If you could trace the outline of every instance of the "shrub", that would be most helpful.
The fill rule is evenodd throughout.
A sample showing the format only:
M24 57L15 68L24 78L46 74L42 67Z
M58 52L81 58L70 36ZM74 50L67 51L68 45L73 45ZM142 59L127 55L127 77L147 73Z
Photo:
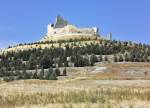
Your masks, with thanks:
M32 78L34 79L37 79L38 78L37 71L33 74Z
M116 62L118 61L117 56L115 54L113 57L113 61Z
M104 61L108 61L108 57L106 55L104 58Z
M44 68L41 68L40 74L39 75L39 79L42 79L40 80L44 79Z
M47 73L45 77L46 80L51 80L51 74L53 73L53 69L51 68L49 68ZM53 79L53 78L52 77L52 79Z
M102 55L99 55L99 62L102 62L103 60Z
M66 66L63 71L63 76L67 76Z
M119 62L122 62L123 60L123 56L121 54L119 57Z
M52 73L49 78L49 80L57 80L57 76L55 72L52 72Z
M4 77L3 80L7 82L9 82L9 77Z
M59 68L56 68L55 71L56 75L59 76L60 76L60 72Z
M24 69L22 72L22 78L25 79L30 79L32 75L31 74L33 73L29 73ZM20 74L20 76L21 76L21 75Z
M98 60L96 56L97 55L91 55L90 60L90 65L93 66L94 66L95 62L98 62Z
M15 80L14 79L14 77L12 76L8 76L10 77L4 77L3 80L7 82Z

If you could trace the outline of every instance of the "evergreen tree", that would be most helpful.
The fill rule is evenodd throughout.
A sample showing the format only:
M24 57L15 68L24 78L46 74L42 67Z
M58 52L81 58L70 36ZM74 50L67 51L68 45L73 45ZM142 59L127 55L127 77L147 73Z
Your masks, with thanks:
M3 77L4 76L4 72L3 69L0 69L0 77Z
M56 68L55 71L56 75L59 76L60 76L60 72L59 68Z
M121 55L120 54L118 60L119 58L119 62L122 62L123 60L123 56Z
M46 80L51 80L51 75L53 72L53 68L49 68L47 73L45 77Z
M48 68L53 65L54 62L52 56L48 55L48 53L49 52L45 51L45 55L44 53L43 57L41 57L40 64L40 66L44 68L44 69Z
M39 75L39 79L42 79L40 80L44 79L44 68L41 68L40 74Z
M28 74L25 68L22 73L23 77L23 79L30 79L30 77L29 72Z
M90 64L89 59L87 58L83 58L84 66L89 66Z
M113 61L116 62L118 62L118 59L116 55L113 56Z
M108 58L105 54L104 61L108 61Z
M68 61L65 61L64 64L65 68L66 67L70 66L68 65Z
M48 48L42 49L43 48L34 49L34 48L27 50L15 52L8 52L5 54L1 54L0 57L0 69L2 69L0 72L0 76L12 76L12 75L20 76L20 78L24 78L22 73L14 74L10 71L19 70L19 71L24 70L28 70L28 69L32 70L36 69L36 66L39 65L39 66L44 68L45 69L54 66L55 68L54 64L58 63L60 68L60 66L68 66L67 57L71 57L71 62L74 63L74 66L79 67L91 65L95 65L93 64L98 61L95 59L95 55L93 55L89 58L88 59L84 57L85 54L89 55L94 54L98 54L100 55L98 59L100 61L102 61L102 55L112 55L125 54L122 57L118 56L118 60L113 60L122 62L123 60L127 61L136 62L147 62L149 61L150 53L150 45L147 45L139 43L139 44L131 42L126 42L118 41L112 40L114 41L103 40L99 40L99 43L97 43L85 44L83 47L81 40L87 41L87 39L76 39L74 40L64 40L57 43L64 43L65 44L65 48L60 48L62 47L56 48L57 47L52 48ZM35 43L29 43L25 45L44 44L50 44L55 43L57 42L39 42ZM105 57L105 61L109 60L107 59L109 58ZM61 60L56 62L55 59ZM73 42L71 44L71 46L69 42ZM115 58L112 59L116 59L116 56Z
M38 68L36 66L36 69L32 77L34 79L38 79Z
M103 60L102 55L99 55L99 62L102 62Z
M37 71L36 73L35 71L32 77L32 79L38 79Z
M63 76L67 76L66 66L63 71Z
M124 60L127 62L130 60L127 54L124 55Z
M143 57L143 61L146 62L150 61L148 59L148 54L146 52Z
M49 78L49 80L57 80L57 76L55 72L52 72L52 73Z
M94 66L95 62L99 61L98 60L96 56L95 55L91 55L90 60L90 65L93 66Z

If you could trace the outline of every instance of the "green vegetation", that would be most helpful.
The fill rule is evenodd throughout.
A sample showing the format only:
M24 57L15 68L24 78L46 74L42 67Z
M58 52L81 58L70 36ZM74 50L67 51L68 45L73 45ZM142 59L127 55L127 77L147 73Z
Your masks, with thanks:
M66 66L63 71L63 75L66 76L67 76Z
M44 42L31 43L34 44L52 44L53 47L49 48L41 49L41 48L25 50L23 51L13 52L9 52L5 54L0 55L0 77L21 76L19 77L25 79L34 78L45 79L44 71L42 70L47 69L50 67L55 68L56 68L56 72L54 71L57 76L61 75L60 74L60 73L56 67L67 67L71 65L69 64L72 64L76 67L92 66L97 62L109 61L120 62L126 61L127 62L149 62L150 60L150 46L148 45L142 44L140 43L138 44L130 42L115 41L94 39L93 42L86 44L88 43L81 43L89 40L87 39L76 39L74 40L70 40L66 41L64 40L56 42L51 41L43 43ZM38 76L37 72L29 77L29 73L25 71L32 70L38 70L41 69L40 76ZM60 47L55 47L54 48L53 43L58 43ZM62 42L64 45L64 47L61 47ZM94 41L98 41L95 44ZM24 71L20 73L20 70Z
M41 69L38 70L40 71L36 70L34 71L36 72L27 72L27 70L23 69L25 70L23 70L17 71L19 70L10 73L12 74L8 76L6 75L7 76L2 76L4 81L8 81L7 82L9 81L23 79L33 79L48 80L57 80L57 77L60 76L66 76L67 72L65 68L63 71L63 74L61 75L59 68L56 68L54 72L52 68L47 69L49 70L44 70L43 68Z

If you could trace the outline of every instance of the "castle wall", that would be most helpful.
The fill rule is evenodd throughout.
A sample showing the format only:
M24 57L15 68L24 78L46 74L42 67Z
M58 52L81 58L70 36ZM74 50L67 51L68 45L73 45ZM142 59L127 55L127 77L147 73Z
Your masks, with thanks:
M79 38L95 38L99 36L98 28L95 27L91 28L77 28L76 26L69 24L67 23L69 22L67 22L60 17L57 17L56 22L55 24L49 24L47 27L47 32L46 36L40 41L46 41L55 40L53 41L61 40L65 40Z
M76 28L76 27L72 25L68 25L63 28L54 28L49 25L48 26L47 31L47 35L58 34L63 34L61 33L66 34L73 33L86 34L98 34L95 28Z
M52 41L50 40L54 41L63 40L75 39L88 38L90 39L101 38L96 35L90 34L81 34L75 33L71 33L69 34L57 34L49 36L46 36L46 38L41 40L42 41Z

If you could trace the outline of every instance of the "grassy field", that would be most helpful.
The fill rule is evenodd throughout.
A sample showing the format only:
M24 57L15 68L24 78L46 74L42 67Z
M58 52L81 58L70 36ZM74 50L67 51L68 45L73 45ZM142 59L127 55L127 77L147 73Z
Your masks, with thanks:
M149 76L150 64L146 63L115 63L113 64L109 63L103 64L100 63L93 67L67 68L68 73L68 77L61 77L56 81L32 80L21 80L9 82L0 82L0 108L150 108L150 83Z
M91 90L87 89L83 90L77 90L65 92L59 92L55 93L47 92L39 92L31 94L22 94L24 93L18 94L16 93L2 98L0 102L0 106L7 107L24 106L28 107L26 106L40 105L44 107L45 105L45 107L50 104L59 104L63 106L61 107L65 107L65 103L67 105L67 104L71 105L71 106L67 106L68 107L70 108L74 104L78 104L76 107L80 106L81 103L85 105L85 108L88 106L90 107L90 104L95 104L97 107L101 105L104 106L108 107L109 106L110 108L119 106L122 102L129 102L129 103L125 105L134 106L134 101L145 102L149 102L150 98L150 91L148 90L142 91L141 93L141 89L134 89L134 90L131 88L111 88L113 89L99 88L101 89Z

